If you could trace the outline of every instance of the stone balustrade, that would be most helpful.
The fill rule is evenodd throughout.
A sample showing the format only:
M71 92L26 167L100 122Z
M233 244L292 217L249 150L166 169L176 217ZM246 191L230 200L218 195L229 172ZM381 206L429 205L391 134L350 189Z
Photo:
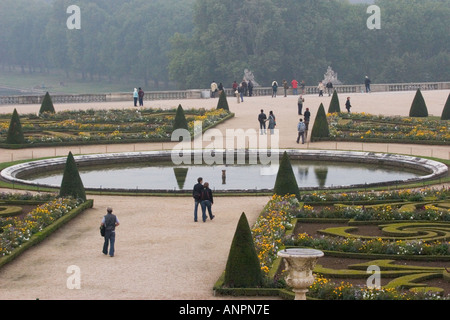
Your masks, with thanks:
M52 100L55 104L72 103L109 102L118 101L132 101L133 97L131 92L123 93L90 94L52 94ZM446 90L450 89L450 82L426 82L422 83L377 84L371 84L371 92L415 91L420 88L422 90ZM146 91L144 100L148 101L155 100L171 100L194 99L210 98L210 93L209 89L196 89L192 90L153 91ZM40 95L0 96L0 105L27 104L41 104L44 94ZM354 85L339 85L333 88L339 93L360 93L365 91L364 83ZM272 96L272 87L257 87L253 89L253 96ZM305 86L303 93L301 88L298 89L299 94L319 94L317 86ZM230 97L235 95L231 88L225 88L226 95ZM278 89L277 95L284 95L284 89L281 85ZM292 96L293 92L289 87L287 94ZM328 93L325 90L324 95Z

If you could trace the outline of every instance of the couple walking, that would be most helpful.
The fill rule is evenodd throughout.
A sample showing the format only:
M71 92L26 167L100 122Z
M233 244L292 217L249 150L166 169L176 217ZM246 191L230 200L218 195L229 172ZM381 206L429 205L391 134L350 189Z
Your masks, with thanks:
M261 135L264 134L266 134L266 124L267 120L269 122L268 127L269 131L270 129L270 134L274 134L274 130L276 125L276 121L275 116L271 110L269 113L269 118L267 118L266 114L265 114L263 109L261 109L261 111L259 115L258 116L258 120L260 125L260 129Z
M198 206L200 203L202 210L202 219L204 223L207 218L206 213L206 209L208 209L209 216L211 220L215 217L212 213L213 196L208 182L202 184L203 180L200 176L197 180L197 184L194 185L193 192L193 197L195 201L194 214L194 221L197 222L198 220Z

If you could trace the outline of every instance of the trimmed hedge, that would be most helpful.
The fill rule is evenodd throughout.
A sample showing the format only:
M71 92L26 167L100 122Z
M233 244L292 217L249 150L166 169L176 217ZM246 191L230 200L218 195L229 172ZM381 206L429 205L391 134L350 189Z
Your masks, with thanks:
M321 139L329 139L330 133L328 125L327 117L325 112L323 104L321 103L316 116L312 130L311 135L311 142L318 141Z
M86 200L86 195L84 187L78 170L77 165L71 152L69 152L66 163L62 180L60 190L59 197L65 197L69 196L78 199Z
M55 111L53 103L48 91L46 93L41 104L40 110L39 111L39 115L40 115L46 112L49 113L55 113Z
M14 109L11 119L8 131L7 133L6 144L13 145L17 145L25 143L25 140L23 131L22 127L18 113L16 109Z
M289 157L286 151L285 151L281 160L276 179L274 188L273 193L277 195L282 196L290 194L294 194L299 201L300 199L300 194L299 189L290 161Z
M426 104L420 89L417 89L416 94L412 103L409 114L410 117L428 117L428 112Z
M230 250L226 266L224 281L224 286L234 288L242 288L261 287L263 280L259 260L256 252L250 228L245 213L242 213L237 226Z

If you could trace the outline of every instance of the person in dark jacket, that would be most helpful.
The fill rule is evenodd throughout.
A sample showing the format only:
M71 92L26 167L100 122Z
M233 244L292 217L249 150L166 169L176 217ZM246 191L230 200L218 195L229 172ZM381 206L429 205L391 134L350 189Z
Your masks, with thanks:
M104 225L105 227L104 243L102 252L106 255L108 254L108 245L109 247L109 253L110 257L114 257L115 247L115 228L119 225L119 221L116 215L112 214L112 208L108 206L107 211L107 215L104 216L102 220L101 225Z
M349 114L350 112L350 108L352 107L350 101L350 97L347 97L347 100L345 104L346 108L348 112Z
M194 213L194 221L197 222L198 210L198 205L201 204L201 200L202 192L204 188L202 182L203 180L200 176L197 180L197 184L194 185L193 192L193 197L195 202Z
M203 222L205 222L207 217L206 216L206 209L208 209L208 213L211 220L215 217L212 213L211 206L212 208L213 200L213 196L212 191L209 187L209 183L205 182L203 186L204 188L202 191L202 199L201 203L202 209L202 216Z
M144 97L145 94L143 90L141 89L143 88L139 88L138 94L139 100L139 104L142 108L143 105Z

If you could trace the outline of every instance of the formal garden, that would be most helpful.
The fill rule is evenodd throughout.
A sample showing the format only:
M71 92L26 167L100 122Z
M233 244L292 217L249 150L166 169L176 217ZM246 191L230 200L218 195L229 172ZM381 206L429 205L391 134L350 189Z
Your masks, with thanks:
M288 154L283 154L272 196L254 225L250 226L243 212L238 223L224 272L213 287L215 294L228 295L275 296L292 300L293 294L285 280L284 262L276 254L281 250L292 247L313 248L325 252L314 269L316 281L309 289L308 298L332 300L396 299L448 299L450 294L450 271L447 266L450 259L450 191L448 187L431 188L402 186L398 189L306 191L301 193L294 177ZM43 111L38 114L19 116L16 112L1 119L1 147L17 148L44 145L91 143L121 143L133 141L156 141L167 139L175 128L192 128L193 121L203 121L205 129L233 116L224 105L222 95L217 109L211 111L201 110L183 110L181 106L172 110L133 109L123 110L95 110L68 112ZM59 194L45 196L2 194L0 198L0 266L10 261L26 249L44 239L55 230L93 204L93 200L88 200L72 154L69 152ZM328 117L322 105L319 111L311 134L317 140L339 138L358 139L401 140L405 143L428 140L433 144L448 144L449 135L448 118L449 102L447 101L441 119L430 119L427 115L418 116L413 113L408 117L383 117L364 114L343 113L338 110L329 110ZM367 271L375 265L379 270L380 285L375 288L367 286L371 273ZM429 129L427 134L418 133ZM448 176L441 181L448 182Z
M41 107L36 113L19 115L15 109L13 114L6 114L0 115L0 148L15 148L49 146L124 143L155 142L170 142L172 131L181 128L188 129L192 135L195 121L201 121L203 130L213 127L235 115L228 111L228 104L222 107L211 110L195 109L184 110L182 106L168 110L149 108L119 109L109 110L93 108L85 111L81 110L55 112L50 95L47 93L42 102Z

